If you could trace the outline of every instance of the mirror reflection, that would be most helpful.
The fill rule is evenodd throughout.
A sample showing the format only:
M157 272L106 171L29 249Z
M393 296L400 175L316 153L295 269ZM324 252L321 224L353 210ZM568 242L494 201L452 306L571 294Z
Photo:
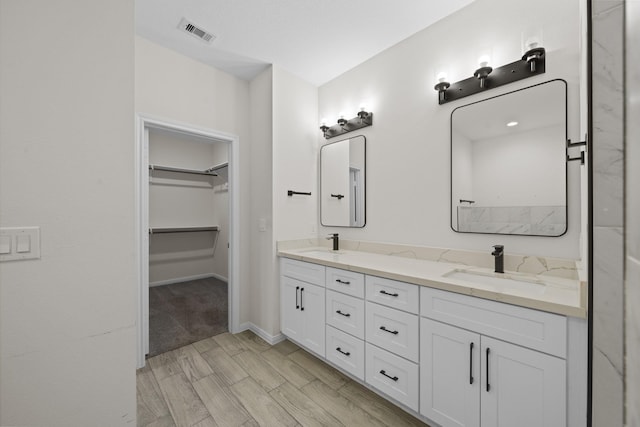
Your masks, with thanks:
M451 189L451 227L458 232L551 236L560 236L567 231L566 162L567 119L567 86L564 80L555 80L526 88L457 108L451 114L451 158L452 166Z
M326 226L357 227L365 227L365 186L366 182L365 175L366 171L365 150L366 141L364 135L351 138L322 146L320 152L320 191L321 225Z

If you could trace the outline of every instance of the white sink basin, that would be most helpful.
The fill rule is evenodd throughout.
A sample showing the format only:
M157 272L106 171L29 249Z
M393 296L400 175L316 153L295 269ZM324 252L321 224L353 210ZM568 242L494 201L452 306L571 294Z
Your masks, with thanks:
M456 269L443 275L445 277L453 279L457 279L482 285L498 286L504 290L522 290L539 294L545 293L546 288L545 284L540 282L533 278L531 279L526 278L514 277L508 274L503 275L499 273L487 273Z

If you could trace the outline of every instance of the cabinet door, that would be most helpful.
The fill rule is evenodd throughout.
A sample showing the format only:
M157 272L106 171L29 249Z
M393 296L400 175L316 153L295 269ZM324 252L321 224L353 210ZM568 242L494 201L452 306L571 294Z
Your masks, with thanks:
M480 425L480 335L429 319L421 318L420 357L420 413L444 427L453 426L476 427Z
M323 357L325 356L325 288L323 287L303 283L300 288L300 312L302 316L304 327L304 335L300 343L312 351Z
M295 341L301 342L304 331L300 308L300 288L306 283L287 277L281 276L281 289L280 293L281 313L281 330L283 334Z
M561 427L566 425L566 369L565 360L511 344L482 336L482 348L481 357L482 373L481 396L481 422L483 426L505 427L509 426L530 427Z

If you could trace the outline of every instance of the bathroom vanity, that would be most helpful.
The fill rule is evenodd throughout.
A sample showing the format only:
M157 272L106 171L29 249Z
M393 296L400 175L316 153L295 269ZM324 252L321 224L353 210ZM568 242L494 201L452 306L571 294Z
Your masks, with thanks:
M581 399L581 379L570 374L586 362L583 353L572 344L586 339L584 283L574 279L509 272L499 276L486 268L348 250L333 251L324 247L280 249L281 325L282 333L314 354L424 420L444 426L555 426L578 425L584 403Z

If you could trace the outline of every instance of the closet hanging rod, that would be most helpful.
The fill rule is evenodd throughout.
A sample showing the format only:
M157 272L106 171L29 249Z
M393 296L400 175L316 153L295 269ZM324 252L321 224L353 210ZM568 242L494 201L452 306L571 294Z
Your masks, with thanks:
M210 171L205 171L189 169L171 167L165 166L153 165L149 164L149 170L155 170L182 173L201 175L214 176L219 176L215 173Z
M205 227L161 227L149 228L149 234L175 233L190 232L218 231L219 231L219 226L207 226Z
M211 167L206 170L208 172L213 172L223 168L228 167L228 162L224 162L217 165L215 165Z

